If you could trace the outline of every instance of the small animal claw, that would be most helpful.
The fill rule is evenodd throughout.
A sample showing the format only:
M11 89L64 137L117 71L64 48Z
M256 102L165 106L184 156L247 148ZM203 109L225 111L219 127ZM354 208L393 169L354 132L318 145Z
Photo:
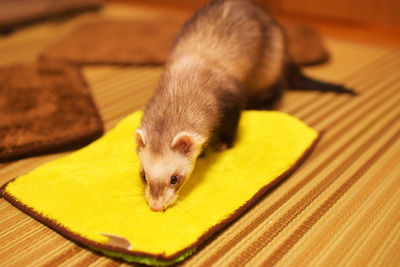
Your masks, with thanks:
M221 152L222 152L228 149L228 144L223 142L219 142L221 143L217 143L214 148L216 151Z

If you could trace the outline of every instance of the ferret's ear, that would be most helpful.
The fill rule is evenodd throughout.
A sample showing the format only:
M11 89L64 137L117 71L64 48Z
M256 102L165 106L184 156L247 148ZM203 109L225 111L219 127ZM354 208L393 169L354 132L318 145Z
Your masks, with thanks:
M179 132L174 138L171 144L172 151L173 150L186 154L189 153L193 151L195 147L195 141L194 136L187 132Z
M143 131L141 129L137 129L135 133L135 141L138 148L142 148L145 147L146 143L145 135Z

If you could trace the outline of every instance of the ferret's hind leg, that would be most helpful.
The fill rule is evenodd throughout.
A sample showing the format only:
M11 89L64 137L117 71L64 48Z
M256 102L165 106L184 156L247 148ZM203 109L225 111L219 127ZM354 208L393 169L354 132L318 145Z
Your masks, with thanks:
M284 84L281 82L277 82L275 85L265 88L260 94L256 96L252 96L248 97L246 104L246 109L253 110L270 110L277 109L279 105L281 99L283 95L284 89Z

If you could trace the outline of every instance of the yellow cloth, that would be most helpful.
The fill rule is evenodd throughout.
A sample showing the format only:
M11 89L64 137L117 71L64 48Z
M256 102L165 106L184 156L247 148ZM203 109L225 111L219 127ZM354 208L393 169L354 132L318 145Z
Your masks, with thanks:
M272 111L244 111L239 126L237 141L233 148L221 153L207 151L206 156L198 159L193 175L182 188L178 203L163 212L152 212L146 203L143 195L144 191L139 176L139 163L135 153L134 132L139 124L142 113L136 112L127 117L103 137L84 148L67 156L45 164L8 184L5 189L6 193L44 217L49 218L70 231L86 239L105 244L109 239L100 233L106 233L124 237L132 246L130 250L152 254L163 254L168 257L192 245L212 227L227 218L250 199L261 189L293 166L318 137L318 133L297 119L284 113Z

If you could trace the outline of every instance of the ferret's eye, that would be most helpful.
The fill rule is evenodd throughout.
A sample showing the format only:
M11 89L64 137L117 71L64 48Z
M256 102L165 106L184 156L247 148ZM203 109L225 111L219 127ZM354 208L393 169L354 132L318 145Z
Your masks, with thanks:
M172 177L171 175L170 184L173 185L174 185L178 183L179 179L177 175L173 175Z
M142 172L141 170L140 175L143 182L144 183L146 184L147 183L146 176L143 170Z

